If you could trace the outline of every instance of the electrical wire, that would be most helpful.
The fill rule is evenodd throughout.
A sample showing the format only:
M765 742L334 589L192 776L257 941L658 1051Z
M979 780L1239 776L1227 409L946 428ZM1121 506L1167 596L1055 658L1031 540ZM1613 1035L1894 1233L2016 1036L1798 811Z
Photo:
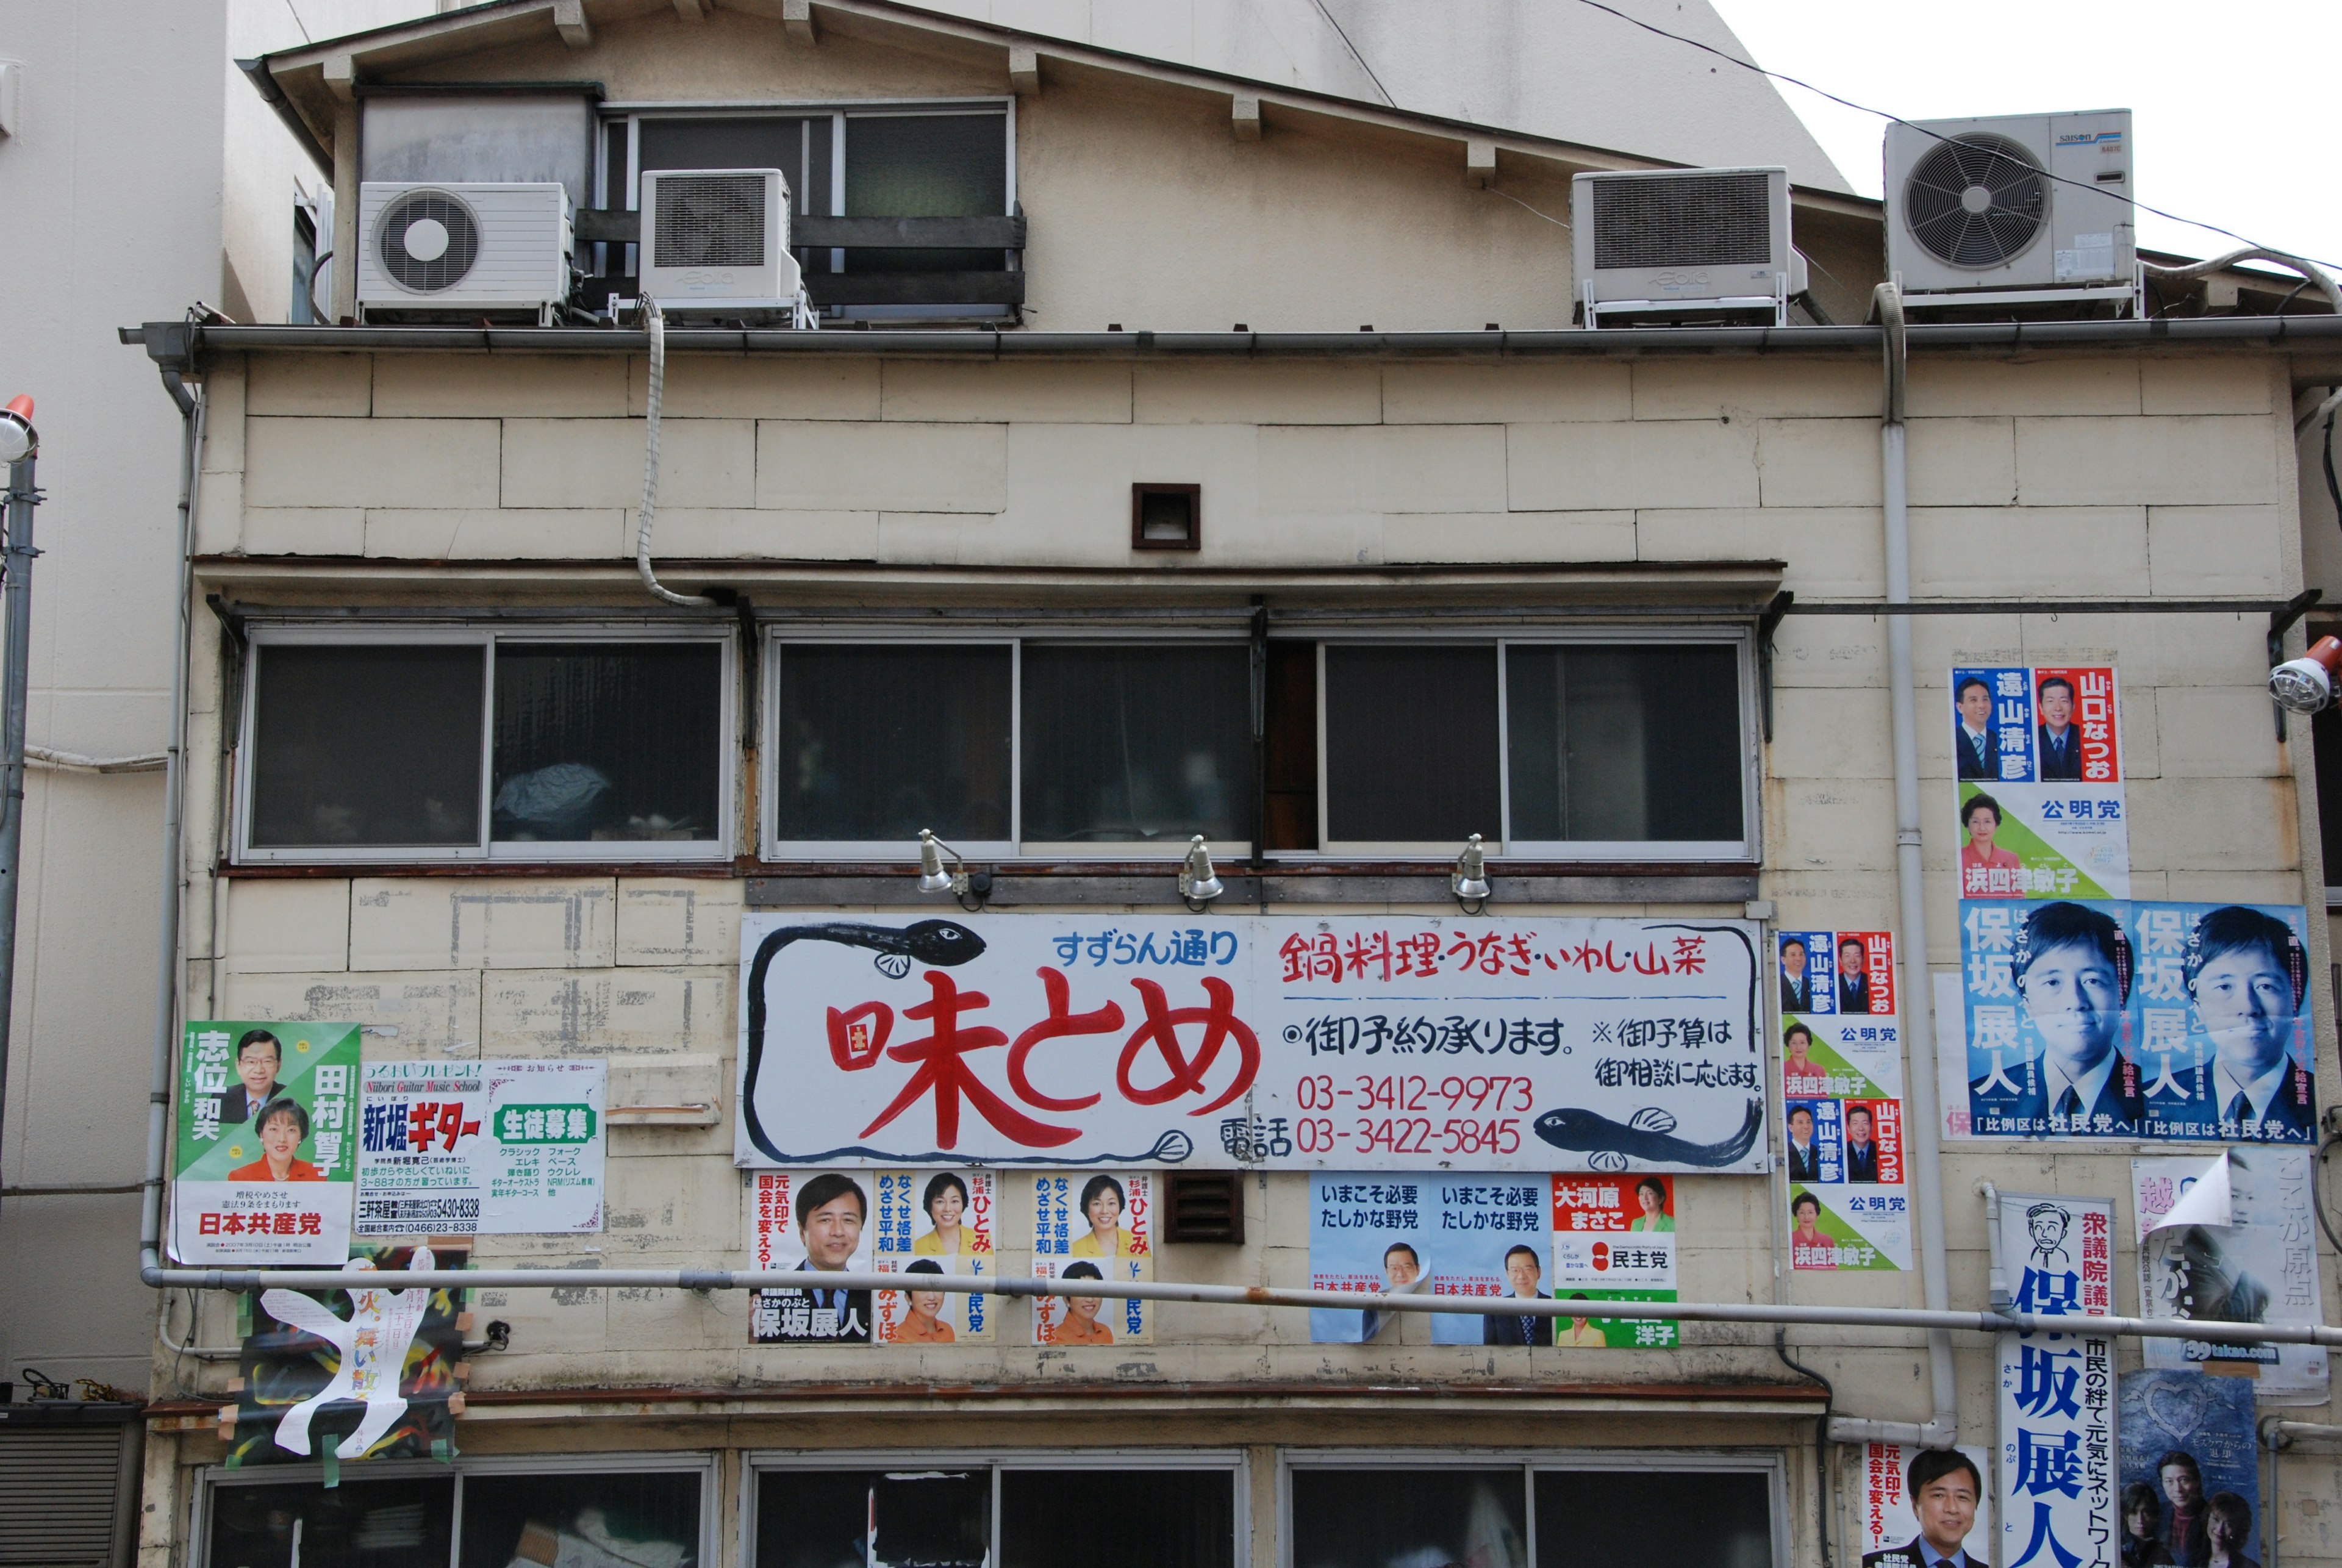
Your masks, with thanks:
M1529 204L1497 188L1492 184L1482 188L1519 206L1549 223L1568 230L1574 228L1569 221L1555 217L1536 208Z
M2327 1137L2317 1151L2310 1185L2314 1211L2319 1226L2331 1244L2342 1252L2342 1236L2338 1236L2327 1215L2322 1198L2322 1172L2329 1152L2338 1144L2342 1144L2342 1134Z
M1845 107L1901 125L1938 141L1949 143L1953 139L1887 112L1852 100L1782 72L1771 70L1705 42L1669 31L1597 0L1576 1L1656 35L1697 49L1748 71L1797 87ZM2223 235L2255 250L2267 251L2257 241L2219 225L2186 217L2134 199L2132 205L2138 210L2191 227ZM2100 189L2094 183L2079 181L2040 170L2041 178L2087 190ZM2305 258L2326 267L2342 267L2342 264L2314 257Z
M2337 526L2342 526L2342 483L2337 483L2334 449L2334 435L2337 408L2342 408L2342 392L2328 399L2323 434L2321 455L2324 476L2330 499L2335 508Z

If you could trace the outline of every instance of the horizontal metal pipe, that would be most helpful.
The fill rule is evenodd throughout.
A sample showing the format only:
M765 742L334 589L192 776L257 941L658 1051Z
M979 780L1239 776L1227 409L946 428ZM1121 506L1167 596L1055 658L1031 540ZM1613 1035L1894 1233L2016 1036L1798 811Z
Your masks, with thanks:
M1058 1295L1306 1309L1365 1310L1490 1316L1587 1317L1997 1332L2012 1330L2116 1336L2342 1345L2342 1329L2326 1326L2203 1323L2106 1316L2081 1318L2009 1313L1711 1303L1664 1303L1440 1296L1158 1282L1120 1282L895 1273L554 1268L444 1271L339 1269L238 1271L163 1267L149 1253L140 1276L150 1286L235 1290L404 1289L417 1286L503 1289L603 1288L713 1290L795 1288L941 1292L1023 1297Z
M2260 1424L2260 1434L2264 1443L2274 1450L2289 1446L2294 1441L2342 1441L2342 1425L2287 1421L2275 1418L2266 1418Z

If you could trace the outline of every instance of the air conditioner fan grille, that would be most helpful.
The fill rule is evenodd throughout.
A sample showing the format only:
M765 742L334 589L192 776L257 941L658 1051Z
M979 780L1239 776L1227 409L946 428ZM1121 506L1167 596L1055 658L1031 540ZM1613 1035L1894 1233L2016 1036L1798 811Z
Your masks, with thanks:
M653 264L659 268L720 267L761 267L766 265L766 177L761 175L726 175L660 177L656 182L655 217L656 228Z
M459 283L472 269L480 250L479 224L467 205L448 192L425 188L400 195L385 212L378 226L377 252L385 271L401 286L420 293L439 293ZM436 255L418 255L409 248L411 243L427 251L436 246Z
M1594 182L1595 266L1601 270L1716 266L1766 266L1775 259L1768 175L1756 173L1606 179Z
M1907 180L1903 199L1905 224L1913 240L1934 257L1957 267L1978 268L2002 265L2026 250L2039 235L2047 216L2047 180L2038 163L2026 146L2003 137L1977 133L1940 141L1917 162Z

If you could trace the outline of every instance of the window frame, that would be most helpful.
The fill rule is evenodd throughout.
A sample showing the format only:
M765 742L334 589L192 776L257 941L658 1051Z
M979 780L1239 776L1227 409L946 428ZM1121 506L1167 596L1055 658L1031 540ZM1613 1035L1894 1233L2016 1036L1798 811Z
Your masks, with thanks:
M1492 646L1496 654L1496 761L1500 807L1495 833L1486 838L1491 858L1565 862L1754 864L1761 860L1762 743L1754 631L1746 626L1695 624L1679 627L1612 626L1518 632L1477 628L1467 625L1416 631L1344 630L1306 634L1272 632L1270 635L1316 643L1316 802L1319 841L1316 851L1270 851L1270 860L1452 859L1463 846L1456 842L1338 840L1330 836L1327 750L1329 715L1326 651L1332 646ZM1735 651L1743 835L1736 841L1629 840L1611 841L1524 840L1514 837L1508 699L1508 650L1579 646L1729 645Z
M1240 630L1180 628L1072 626L1059 628L1020 624L1000 627L935 628L768 625L765 626L759 723L763 736L779 736L784 644L1009 646L1010 652L1009 838L1003 840L945 840L951 849L972 860L1033 865L1082 863L1177 862L1187 853L1186 841L1156 844L1108 842L1028 843L1023 840L1025 644L1081 643L1126 646L1201 643L1249 649L1249 634ZM916 840L782 840L777 837L777 762L760 770L759 858L774 864L916 858ZM1241 860L1252 854L1252 841L1210 840L1215 855Z
M1276 1568L1295 1568L1292 1477L1296 1470L1462 1470L1519 1469L1523 1489L1526 1568L1537 1568L1536 1477L1541 1473L1588 1471L1762 1473L1767 1477L1772 1568L1788 1568L1794 1562L1788 1527L1787 1469L1783 1450L1720 1447L1627 1449L1409 1448L1398 1449L1280 1447L1276 1481Z
M743 1452L738 1493L738 1563L745 1568L755 1568L761 1485L765 1475L776 1471L827 1471L945 1469L989 1472L991 1537L987 1546L990 1568L1001 1568L1001 1477L1004 1471L1148 1470L1202 1471L1230 1473L1233 1492L1231 1559L1234 1568L1247 1568L1251 1556L1251 1470L1248 1452L1242 1448L1168 1449L1135 1447L1053 1448L987 1448L973 1449L771 1449Z
M738 793L742 763L736 630L727 625L615 625L606 622L506 625L456 622L413 626L359 622L347 625L255 624L248 631L249 652L240 684L234 794L233 863L240 865L582 864L729 862L738 833ZM478 841L471 845L255 846L252 842L259 666L270 646L478 646L486 665L483 684ZM495 650L499 644L633 643L700 642L718 646L717 834L709 840L525 842L500 843L494 838L491 814L495 775Z
M582 1455L573 1453L465 1456L445 1462L432 1459L370 1460L345 1478L353 1481L449 1476L453 1485L449 1568L461 1568L465 1489L468 1476L571 1475L602 1473L696 1473L701 1476L698 1563L715 1563L720 1544L723 1496L721 1452L692 1450L664 1453L640 1451ZM199 1467L190 1515L188 1568L210 1568L210 1533L215 1495L219 1488L324 1482L324 1465L309 1462L235 1469L214 1463Z

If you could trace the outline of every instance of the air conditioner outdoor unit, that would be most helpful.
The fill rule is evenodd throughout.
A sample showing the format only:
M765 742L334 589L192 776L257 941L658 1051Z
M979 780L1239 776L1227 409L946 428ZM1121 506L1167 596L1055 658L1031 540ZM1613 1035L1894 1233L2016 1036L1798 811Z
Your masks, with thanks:
M669 315L768 316L799 312L802 285L799 265L790 253L789 188L778 169L646 171L641 177L640 288Z
M1885 140L1887 264L1910 305L1980 305L1996 306L2101 300L2135 310L2139 288L2136 266L2131 115L2127 109L2089 113L1990 117L1889 125Z
M1781 166L1581 174L1572 183L1573 257L1586 327L1598 327L1606 315L1748 318L1786 325L1788 302L1807 289L1806 264L1791 245L1787 172Z
M366 181L360 187L356 305L361 321L528 313L540 325L556 324L572 288L573 222L568 195L559 183L452 183L437 185Z

